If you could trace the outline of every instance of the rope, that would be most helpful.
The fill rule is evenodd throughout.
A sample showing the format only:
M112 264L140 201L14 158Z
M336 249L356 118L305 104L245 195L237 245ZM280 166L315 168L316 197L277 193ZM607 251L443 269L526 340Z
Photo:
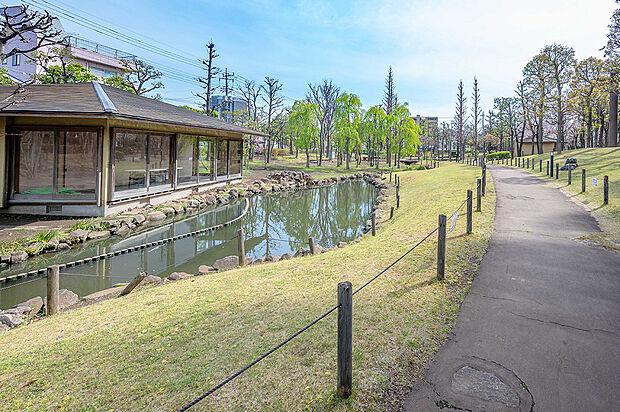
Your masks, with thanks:
M12 288L18 286L19 286L36 281L46 278L46 276L42 276L44 277L40 277L36 278L26 281L18 283L8 286L1 288L0 287L0 291L1 291Z
M87 258L80 260L68 262L60 265L62 267L69 267L76 266L94 261L103 260L122 254L134 252L138 250L159 246L165 243L173 242L180 239L192 236L197 236L212 230L216 230L229 225L241 219L246 214L249 209L249 200L245 197L245 208L241 215L234 219L225 223L178 235L169 238L165 238L157 241L149 242L135 246ZM40 268L40 269L18 274L17 277L31 276L41 271L45 271L46 268Z
M102 275L91 274L71 273L63 272L58 273L61 275L72 276L90 277L105 278L115 278L128 280L128 278L131 278L131 275L125 276Z
M379 273L368 281L363 285L355 291L351 294L354 295L360 291L371 283L392 267L406 256L415 249L433 234L440 228L436 227L435 229L428 234L400 257L395 261L393 262Z
M337 309L340 305L336 305L319 317L276 346L253 361L214 387L180 409L179 412L183 412L189 409L234 379L239 376L258 363L295 338L316 324Z

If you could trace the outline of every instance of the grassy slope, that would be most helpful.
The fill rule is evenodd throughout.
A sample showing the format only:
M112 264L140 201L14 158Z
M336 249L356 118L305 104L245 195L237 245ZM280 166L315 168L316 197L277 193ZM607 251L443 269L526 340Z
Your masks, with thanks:
M445 163L438 170L401 172L401 206L392 221L383 224L377 236L329 253L211 275L151 288L144 288L127 297L70 311L0 334L0 385L3 389L3 409L10 410L167 409L178 408L300 328L335 304L337 282L350 280L355 289L394 260L436 226L438 213L450 214L460 204L479 172L478 168ZM474 213L474 235L465 236L465 218L461 216L447 246L447 281L434 282L436 237L432 238L354 298L354 367L353 395L347 401L335 398L336 328L335 313L196 406L196 410L264 409L271 410L355 410L382 409L397 406L445 338L456 318L461 303L484 252L492 224L495 200L492 180L483 202L483 213Z
M609 238L620 242L620 148L614 148L594 148L565 151L560 156L554 156L562 167L567 158L576 158L579 165L577 169L572 171L572 184L568 186L568 171L560 171L559 179L546 176L546 163L549 158L550 154L526 156L522 159L530 159L530 167L533 158L536 167L533 173L546 179L552 184L559 187L573 198L585 204L587 208L593 211L602 228L606 232L604 237L596 236L590 236L595 240L602 241L608 248L620 250L620 246L609 242ZM609 205L603 205L603 175L609 176ZM586 193L581 193L581 171L584 167L586 171ZM592 187L592 177L598 177L598 187ZM539 172L539 160L543 160L542 173Z

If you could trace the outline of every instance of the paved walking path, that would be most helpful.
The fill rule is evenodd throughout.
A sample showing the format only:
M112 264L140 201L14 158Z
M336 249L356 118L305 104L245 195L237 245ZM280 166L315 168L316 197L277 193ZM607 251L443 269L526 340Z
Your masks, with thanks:
M405 402L405 411L427 411L449 406L475 411L521 410L550 411L620 411L620 254L584 244L574 238L599 231L596 221L581 207L572 202L557 189L546 186L543 181L522 170L495 166L488 166L495 183L497 198L495 226L488 249L468 295L463 304L450 341L441 348L425 375L424 382L416 386Z

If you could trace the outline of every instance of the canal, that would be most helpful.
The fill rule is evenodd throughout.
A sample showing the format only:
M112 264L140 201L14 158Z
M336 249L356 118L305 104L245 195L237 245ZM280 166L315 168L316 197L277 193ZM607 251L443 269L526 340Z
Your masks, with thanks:
M61 270L60 287L74 291L81 297L129 280L142 271L164 277L176 271L196 274L199 265L212 265L216 260L226 256L237 254L236 232L241 226L244 230L246 255L255 259L271 255L293 254L300 248L307 247L308 237L314 237L316 243L324 247L332 247L341 242L350 242L362 233L366 220L370 218L376 197L376 187L362 180L349 180L329 186L305 190L263 194L249 198L249 208L243 218L226 227L152 247ZM87 258L186 233L227 222L241 215L245 207L245 200L241 199L230 203L212 207L192 216L186 216L156 227L146 228L122 238L116 236L102 241L84 244L80 247L53 254L44 254L0 271L0 278L49 266ZM33 297L46 295L46 278L30 278L2 283L4 290L0 290L0 309L5 309Z

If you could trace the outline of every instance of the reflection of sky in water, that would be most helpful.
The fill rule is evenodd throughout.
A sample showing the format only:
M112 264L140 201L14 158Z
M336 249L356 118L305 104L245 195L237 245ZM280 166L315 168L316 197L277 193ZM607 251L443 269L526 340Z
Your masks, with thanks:
M176 270L195 274L199 265L211 265L215 260L237 253L237 229L244 228L246 254L256 259L271 254L293 253L301 247L308 248L308 237L314 237L316 244L329 247L355 239L362 231L365 222L370 216L376 193L374 186L362 181L347 181L332 186L309 190L275 193L251 198L248 212L242 219L227 227L192 237L183 238L176 241L103 260L65 269L60 273L93 275L89 277L61 275L61 287L73 290L81 296L127 281L141 271L165 277ZM213 208L195 216L187 217L160 227L134 234L120 241L115 237L61 253L40 256L0 272L0 277L32 270L50 265L81 259L162 239L216 225L233 219L242 213L245 205L243 199L232 204ZM37 295L45 296L45 278L0 292L0 308L6 308Z

